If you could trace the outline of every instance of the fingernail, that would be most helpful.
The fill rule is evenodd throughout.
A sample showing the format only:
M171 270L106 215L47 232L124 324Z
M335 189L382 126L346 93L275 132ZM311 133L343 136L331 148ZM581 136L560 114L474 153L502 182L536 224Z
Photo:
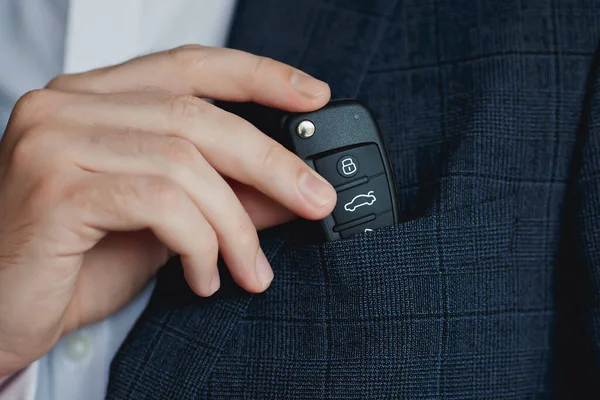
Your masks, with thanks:
M318 97L325 93L328 89L328 85L324 82L317 79L301 71L295 71L292 75L291 80L291 84L294 89L304 96L311 98Z
M333 199L335 191L329 183L315 172L311 170L301 175L298 183L299 189L304 198L313 205L319 208L327 204Z
M267 288L271 282L274 276L272 269L262 249L259 249L256 260L256 272L258 280L264 290Z
M210 289L211 295L215 293L220 287L220 279L218 269L217 269L213 275L210 284Z

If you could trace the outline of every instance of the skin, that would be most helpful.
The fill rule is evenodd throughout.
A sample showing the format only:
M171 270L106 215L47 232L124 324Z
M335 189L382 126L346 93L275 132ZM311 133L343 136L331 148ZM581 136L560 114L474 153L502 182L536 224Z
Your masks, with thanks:
M188 284L198 296L211 296L221 285L216 265L219 251L238 285L250 292L265 291L274 275L259 245L257 231L299 217L318 220L329 214L335 205L335 189L291 153L239 117L223 111L200 98L233 101L251 101L289 111L311 111L324 106L330 98L329 86L285 64L239 51L195 46L186 46L85 73L57 77L43 89L24 94L15 107L0 145L0 352L0 377L17 371L47 353L61 336L88 323L104 319L128 303L174 252L180 255Z

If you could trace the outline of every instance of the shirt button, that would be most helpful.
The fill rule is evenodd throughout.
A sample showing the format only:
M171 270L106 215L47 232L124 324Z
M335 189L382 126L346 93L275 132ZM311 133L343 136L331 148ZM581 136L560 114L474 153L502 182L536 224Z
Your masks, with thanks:
M66 353L67 357L73 361L82 361L88 358L91 354L93 345L90 337L84 334L78 333L74 333L67 338L66 347Z

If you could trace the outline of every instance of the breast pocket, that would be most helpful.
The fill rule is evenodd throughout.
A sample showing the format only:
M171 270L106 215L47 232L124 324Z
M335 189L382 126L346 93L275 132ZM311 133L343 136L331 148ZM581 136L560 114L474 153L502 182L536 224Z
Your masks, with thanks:
M523 270L513 255L515 224L517 220L509 199L502 199L413 220L350 238L318 245L284 244L272 262L277 276L268 292L254 298L231 343L230 362L225 362L216 371L216 379L227 379L228 373L246 377L258 395L264 387L255 385L265 376L269 376L269 391L286 394L283 398L369 398L390 396L398 398L507 398L537 394L545 379L551 312L534 306L530 296L520 296L524 283L531 282L528 270ZM234 372L231 366L243 358L248 362ZM297 382L312 382L299 393Z

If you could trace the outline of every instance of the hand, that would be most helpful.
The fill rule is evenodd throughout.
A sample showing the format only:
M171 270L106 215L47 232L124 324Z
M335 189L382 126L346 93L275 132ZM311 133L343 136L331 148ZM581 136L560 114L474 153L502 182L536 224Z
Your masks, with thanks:
M252 293L267 289L274 274L259 246L256 230L290 220L295 214L310 219L320 219L330 213L335 203L335 190L295 156L245 121L200 99L207 98L230 101L251 101L290 111L310 111L325 105L330 95L328 86L291 67L272 60L233 50L186 46L95 71L55 78L45 89L28 93L17 102L0 147L0 376L16 371L46 353L64 333L105 317L121 308L141 289L172 252L180 254L188 285L200 296L209 296L218 289L217 253L221 253L236 283Z

